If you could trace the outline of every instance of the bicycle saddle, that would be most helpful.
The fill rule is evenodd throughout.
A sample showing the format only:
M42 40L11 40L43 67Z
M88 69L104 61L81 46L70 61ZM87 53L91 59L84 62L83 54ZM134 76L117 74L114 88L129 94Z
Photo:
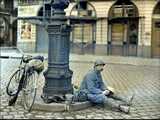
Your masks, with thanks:
M23 57L23 62L26 63L28 63L31 59L32 61L32 56L27 56Z

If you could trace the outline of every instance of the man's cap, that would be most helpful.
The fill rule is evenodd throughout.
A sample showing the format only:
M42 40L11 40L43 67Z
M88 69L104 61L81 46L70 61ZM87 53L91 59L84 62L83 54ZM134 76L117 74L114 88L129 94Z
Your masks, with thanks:
M105 65L104 61L103 61L99 59L97 59L94 64L94 66L103 65Z

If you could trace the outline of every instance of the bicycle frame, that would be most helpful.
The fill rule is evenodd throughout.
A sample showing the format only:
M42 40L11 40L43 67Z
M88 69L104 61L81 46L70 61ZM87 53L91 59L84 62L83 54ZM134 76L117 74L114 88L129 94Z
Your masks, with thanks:
M35 57L30 57L32 58L29 57L25 59L24 55L23 54L21 61L20 60L20 64L18 68L18 69L21 73L21 70L23 70L21 78L20 77L20 76L17 77L20 78L19 84L18 85L18 89L14 96L13 97L9 102L9 105L13 105L15 103L20 92L20 91L24 89L25 90L27 83L28 77L30 77L30 75L31 75L35 72L39 73L34 69L34 67L33 66L29 66L28 64L30 60L34 59L38 59L38 56L37 58ZM37 86L36 85L37 81L35 81L34 87L36 90ZM40 61L42 59L42 63L44 59L40 58L39 56ZM25 63L24 64L24 65L21 64ZM20 75L22 73L18 74Z
M11 100L10 102L9 100L9 105L11 105L15 103L19 94L21 90L25 87L27 80L26 81L27 77L26 78L27 74L27 68L28 70L27 65L27 61L24 65L23 67L22 65L24 62L23 63L24 59L24 55L23 55L21 60L20 63L19 68L18 66L19 70L23 69L22 77L21 78L19 82L18 89L16 93Z

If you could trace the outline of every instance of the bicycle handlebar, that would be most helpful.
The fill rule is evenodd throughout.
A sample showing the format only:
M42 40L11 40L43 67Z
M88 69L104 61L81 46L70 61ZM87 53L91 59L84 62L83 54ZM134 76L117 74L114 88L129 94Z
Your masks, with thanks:
M28 55L26 56L22 56L22 59L24 63L28 63L29 61L34 59L41 60L43 62L44 61L44 57L39 55L37 56L32 56Z
M43 62L44 61L44 57L39 55L40 56L36 56L31 59L37 59L42 61Z
M21 59L23 62L29 62L30 60L32 60L32 59L38 59L41 60L43 62L44 60L48 60L48 58L46 57L39 55L38 56L32 56L32 55L22 55L22 56L0 56L0 58L4 58L4 59ZM29 61L28 61L29 60Z

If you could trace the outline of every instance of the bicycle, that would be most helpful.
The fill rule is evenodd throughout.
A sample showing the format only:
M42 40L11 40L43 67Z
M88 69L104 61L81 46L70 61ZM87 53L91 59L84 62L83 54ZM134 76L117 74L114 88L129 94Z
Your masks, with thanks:
M40 73L43 71L44 67L44 57L42 56L35 56L37 57L29 56L24 56L24 54L21 58L20 64L18 68L19 69L15 71L10 78L10 79L6 87L6 91L7 93L11 98L9 101L8 105L11 106L15 104L18 96L20 92L21 90L22 92L22 96L24 99L24 103L23 101L24 108L28 110L30 112L34 103L37 91L37 81Z

